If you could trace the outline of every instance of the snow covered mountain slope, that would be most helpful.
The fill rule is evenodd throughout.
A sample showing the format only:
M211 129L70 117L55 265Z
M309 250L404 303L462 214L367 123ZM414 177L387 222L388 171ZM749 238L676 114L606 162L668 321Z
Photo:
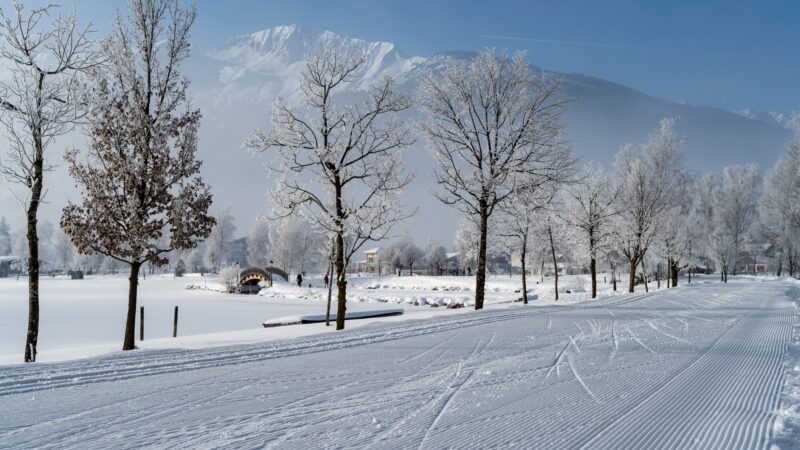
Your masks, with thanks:
M497 309L426 320L376 324L327 335L203 350L142 351L66 363L3 367L0 379L0 444L5 448L294 448L675 448L738 449L795 448L798 428L775 426L798 418L790 415L781 394L795 314L796 286L784 281L736 280L728 284L693 285L656 293L603 298L578 305Z
M354 52L365 52L368 58L364 69L342 100L354 99L371 83L388 74L397 80L399 91L415 96L421 76L430 71L438 71L451 64L467 63L475 54L471 52L441 52L428 57L407 55L390 42L373 42L345 37L329 32L317 32L297 26L281 26L234 38L223 48L197 58L204 69L195 84L197 101L204 114L201 142L201 155L209 167L207 173L218 199L225 201L239 197L248 204L266 211L265 194L270 184L262 167L249 161L249 156L239 147L246 136L256 128L268 128L272 103L280 95L295 103L299 100L298 77L304 54L322 45L338 47ZM789 131L780 126L711 107L690 105L659 99L614 83L583 75L550 73L563 78L564 95L573 100L568 116L569 138L576 154L585 162L593 161L611 165L615 154L623 144L644 142L663 117L678 117L678 131L687 137L686 161L694 170L717 170L726 165L755 162L767 167L773 165L791 135ZM430 174L431 158L421 138L405 159L409 169L417 176L408 196L421 206L418 216L410 221L404 231L426 229L426 235L414 237L423 244L430 236L449 243L457 220L456 214L439 204L429 192L436 189ZM404 116L411 122L418 119L418 113L414 109ZM529 55L535 65L535 55Z

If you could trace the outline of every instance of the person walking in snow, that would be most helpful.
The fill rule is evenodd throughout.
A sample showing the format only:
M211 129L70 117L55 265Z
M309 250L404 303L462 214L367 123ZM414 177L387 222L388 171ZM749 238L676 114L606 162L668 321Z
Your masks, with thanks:
M298 287L301 287L303 279L302 274L298 273L296 278Z
M326 288L328 287L329 283L329 278L327 274L324 277L324 284Z

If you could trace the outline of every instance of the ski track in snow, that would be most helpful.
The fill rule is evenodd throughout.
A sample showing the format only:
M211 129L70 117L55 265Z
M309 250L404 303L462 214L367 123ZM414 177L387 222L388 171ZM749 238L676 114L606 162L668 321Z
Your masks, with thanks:
M117 448L150 447L209 448L489 448L770 448L785 375L785 360L797 311L787 298L788 282L735 281L726 285L702 285L610 298L573 306L515 307L432 319L376 324L331 335L201 350L140 351L64 363L0 367L0 448ZM783 446L792 439L781 436Z

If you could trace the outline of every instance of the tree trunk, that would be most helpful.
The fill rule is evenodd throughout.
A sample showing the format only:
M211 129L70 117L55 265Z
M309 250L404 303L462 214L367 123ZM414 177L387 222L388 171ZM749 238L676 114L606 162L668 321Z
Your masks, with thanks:
M44 166L43 149L40 130L34 131L34 142L35 158L33 162L34 174L31 190L31 198L26 212L28 249L29 253L28 270L29 312L24 357L24 362L35 362L37 353L39 321L39 253L37 223L38 208L40 204L43 185L43 170ZM40 90L43 77L40 77Z
M612 269L612 277L613 291L616 292L617 290L617 282L615 269Z
M344 255L345 251L344 236L344 212L342 200L342 188L338 173L336 174L334 188L336 208L336 224L335 263L337 275L337 307L336 330L341 330L345 328L346 298L346 271Z
M327 273L328 277L328 281L327 286L328 292L326 312L326 327L330 325L330 315L332 294L333 278L333 271L334 267L333 260L335 253L335 241L332 241L331 254L329 260L329 267Z
M337 307L336 330L341 330L345 328L346 296L346 289L345 270L343 258L344 250L344 244L343 233L341 231L337 231L336 242L336 259L335 263L337 275Z
M638 266L638 259L634 258L629 258L629 288L628 293L635 293L635 276L636 270Z
M138 278L141 262L131 262L129 284L128 307L126 324L123 347L122 350L125 351L135 349L135 328L138 285Z
M557 260L555 251L554 246L554 242L552 233L552 229L550 225L548 225L548 233L550 242L552 259L553 260L554 276L555 298L556 302L559 298L558 285L558 271Z
M592 293L591 298L596 298L597 294L597 281L596 264L596 260L593 256L590 260L591 283L592 285Z
M488 208L485 200L480 200L480 232L478 258L478 264L476 276L475 310L479 310L483 308L485 292L486 266L486 258L488 218Z
M687 274L688 278L687 279L687 283L690 284L692 280L692 270L691 265L690 265L687 270Z
M672 264L671 271L672 278L671 287L673 288L678 286L678 277L680 268L678 266L678 261L674 260L672 260Z
M645 288L645 292L649 292L648 279L648 278L645 266L645 258L641 258L641 265L644 284Z
M526 282L526 256L527 240L527 236L523 236L523 244L521 254L521 276L522 286L523 300L523 304L527 305L528 303L527 287Z

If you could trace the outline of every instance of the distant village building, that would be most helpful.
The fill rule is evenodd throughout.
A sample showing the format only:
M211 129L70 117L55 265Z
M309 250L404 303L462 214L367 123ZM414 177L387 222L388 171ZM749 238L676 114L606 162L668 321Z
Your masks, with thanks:
M750 256L741 257L736 266L736 273L741 274L766 274L767 268L766 261L757 259Z
M364 258L362 271L369 273L376 273L380 275L381 269L381 247L376 247L368 250L364 250Z

